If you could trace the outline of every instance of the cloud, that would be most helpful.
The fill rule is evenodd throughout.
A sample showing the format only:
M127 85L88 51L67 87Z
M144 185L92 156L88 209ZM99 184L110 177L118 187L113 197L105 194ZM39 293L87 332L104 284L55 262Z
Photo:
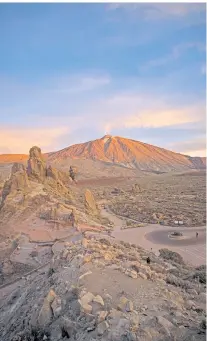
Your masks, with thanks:
M106 75L100 76L93 76L87 75L89 76L80 75L82 76L72 76L64 79L60 79L56 89L54 90L64 93L72 94L90 91L109 84L110 82L110 77Z
M79 77L81 75L55 78L51 81L46 79L44 83L38 83L30 88L22 87L12 87L12 96L13 102L12 107L3 108L1 103L1 120L4 125L0 130L0 153L4 153L6 148L10 149L12 153L27 153L31 145L38 144L46 152L60 149L68 146L69 144L83 142L83 136L89 136L89 139L97 138L107 133L113 133L122 128L127 134L132 129L158 129L164 127L181 127L187 130L191 124L203 127L205 120L205 104L193 96L187 98L184 94L167 92L165 79L154 80L150 79L150 83L144 80L138 86L139 79L135 78L131 79L126 78L115 80L105 74L89 74ZM130 89L128 91L120 90L126 88ZM87 89L94 89L89 93ZM163 145L167 142L163 138ZM11 121L11 128L8 127ZM72 77L75 81L71 82Z
M0 128L0 153L28 153L30 148L34 145L40 146L43 152L47 152L56 149L57 140L64 134L69 132L69 129L65 127L59 127L47 128L47 127L39 129L40 128L32 128L12 127L8 127Z
M125 3L115 3L107 5L107 11L120 11L124 12L128 14L138 15L146 20L151 20L166 19L170 17L184 17L196 13L205 12L206 7L205 4L199 3L201 4L191 3L152 3L154 4L133 3L129 4Z
M201 73L204 75L206 75L206 65L202 65L201 69Z
M171 144L170 147L171 148L177 152L188 155L193 156L206 156L206 141L205 137L206 136L190 140L185 141L181 141L178 143Z
M198 51L199 52L204 52L206 51L206 47L204 43L200 42L188 42L180 44L179 44L173 47L170 53L162 57L150 60L143 64L140 69L142 70L146 70L153 67L159 67L165 65L174 61L178 59L190 49L194 49Z
M179 107L175 108L172 106L166 105L164 104L152 107L147 110L143 102L136 105L136 98L134 103L131 103L131 98L129 101L129 107L134 108L134 112L129 110L127 112L127 104L125 107L125 114L124 112L123 101L120 102L120 113L117 112L118 104L116 108L112 106L110 110L108 108L108 114L105 120L104 125L104 129L108 131L108 132L118 128L124 128L128 129L133 128L158 128L165 127L182 126L202 121L205 116L205 106L199 104L194 106L184 107ZM111 114L109 118L109 113Z

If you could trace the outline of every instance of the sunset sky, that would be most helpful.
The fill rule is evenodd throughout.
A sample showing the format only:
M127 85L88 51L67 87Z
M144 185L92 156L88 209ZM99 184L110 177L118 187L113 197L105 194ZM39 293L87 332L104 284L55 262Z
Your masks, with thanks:
M130 138L193 156L205 156L205 124L206 42L205 38L206 26L206 13L205 4L155 4L106 4L6 4L0 3L0 40L1 44L0 63L0 153L27 153L32 144L40 146L44 152L57 150L73 144L99 138L107 133Z

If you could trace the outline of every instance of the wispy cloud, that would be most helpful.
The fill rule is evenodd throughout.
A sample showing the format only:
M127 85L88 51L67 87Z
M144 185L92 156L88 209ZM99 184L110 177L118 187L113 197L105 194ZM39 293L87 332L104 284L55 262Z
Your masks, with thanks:
M0 127L0 153L28 153L29 149L34 145L40 146L43 152L47 152L55 149L57 141L62 135L69 132L69 127L54 127L46 128L48 127L42 128L29 128L6 126L8 127Z
M194 139L185 141L181 141L178 143L171 144L169 147L174 150L180 153L192 156L206 156L206 143L205 136Z
M148 61L140 67L143 70L149 69L149 68L162 66L172 62L178 59L183 55L188 52L189 49L193 49L198 51L199 52L204 52L206 51L206 47L204 43L200 42L188 42L180 44L177 45L172 48L170 53L159 58L153 59Z
M124 128L128 129L133 128L155 128L179 126L184 126L193 123L205 121L205 103L198 103L191 106L185 106L169 104L163 99L156 100L156 99L146 94L136 95L126 96L122 96L110 99L101 105L99 111L100 114L99 125L103 125L104 130L112 131L118 128ZM102 115L103 111L107 114Z
M107 5L107 9L110 11L121 11L131 15L137 15L141 16L144 20L153 20L166 19L170 17L183 17L195 13L204 12L206 7L205 8L205 4L199 3L198 4L194 3L144 3L115 3Z
M204 75L206 75L206 65L202 65L201 69L201 73Z
M142 83L140 87L136 86L137 81L124 78L119 80L119 84L111 77L103 74L98 76L88 74L87 77L73 76L76 81L71 83L71 77L54 78L52 82L45 80L44 84L38 83L30 89L23 88L16 92L14 87L12 87L13 108L6 112L5 118L16 113L17 120L13 119L11 126L5 123L4 127L0 129L0 153L4 153L8 149L16 153L27 153L32 144L37 144L46 152L63 148L72 143L80 143L83 134L88 131L89 139L96 138L108 132L114 133L121 128L126 132L132 129L155 129L174 127L181 127L187 130L189 125L195 124L203 126L205 122L205 103L193 98L182 103L174 94L162 92L164 88L154 87L154 84ZM120 90L127 87L128 91ZM5 113L4 109L0 107L1 111ZM89 88L93 90L88 93Z
M67 78L65 77L59 80L55 90L65 93L72 94L90 91L109 84L110 82L110 77L107 75L98 76L88 75L81 75L79 76L75 75L77 76L72 76Z

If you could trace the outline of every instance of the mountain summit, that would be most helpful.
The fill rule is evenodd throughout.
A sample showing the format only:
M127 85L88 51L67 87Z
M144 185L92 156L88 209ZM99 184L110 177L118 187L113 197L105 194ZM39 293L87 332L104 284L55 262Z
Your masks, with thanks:
M118 164L130 168L148 171L165 171L163 172L171 171L193 169L201 169L205 168L205 158L188 156L177 153L142 142L129 139L117 136L112 136L107 134L101 138L84 143L73 145L62 150L48 154L51 161L69 158L76 159L89 159L107 162L108 163Z

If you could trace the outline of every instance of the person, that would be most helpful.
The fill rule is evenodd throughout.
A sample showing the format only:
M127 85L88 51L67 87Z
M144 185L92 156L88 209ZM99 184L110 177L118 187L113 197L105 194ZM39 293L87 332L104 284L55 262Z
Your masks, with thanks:
M147 264L151 264L149 263L151 262L150 257L147 257Z
M198 238L198 232L196 232L196 238Z

